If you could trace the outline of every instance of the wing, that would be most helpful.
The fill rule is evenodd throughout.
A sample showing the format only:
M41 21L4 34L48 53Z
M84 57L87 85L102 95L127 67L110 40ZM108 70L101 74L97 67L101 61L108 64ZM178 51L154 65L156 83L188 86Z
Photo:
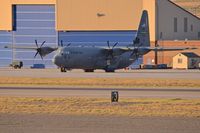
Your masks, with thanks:
M33 50L37 50L37 47L33 47L21 46L6 46L3 48L16 49L20 49Z
M180 47L176 47L178 48L173 47L169 48L171 47L167 48L166 46L166 48L162 47L157 47L151 48L150 46L149 50L154 51L159 51L157 52L162 51L177 51L190 50L194 50L198 48L183 47L182 48Z
M134 51L136 49L142 50L157 51L174 51L189 50L194 50L198 48L183 47L176 47L178 48L174 47L122 47L119 49L125 52L130 51Z
M198 48L182 47L183 48L177 47L178 48L173 47L169 48L171 47L167 48L161 47L117 47L113 49L110 49L106 47L101 47L102 50L101 50L104 55L107 56L111 55L112 56L119 56L124 53L127 52L137 52L142 54L142 55L147 53L151 51L155 51L159 52L166 51L177 51L190 50L194 50Z
M31 50L35 50L36 52L35 57L36 57L38 53L41 57L42 58L51 53L54 51L55 51L59 48L45 47L39 47L41 48L34 47L20 46L6 46L3 48L17 49Z

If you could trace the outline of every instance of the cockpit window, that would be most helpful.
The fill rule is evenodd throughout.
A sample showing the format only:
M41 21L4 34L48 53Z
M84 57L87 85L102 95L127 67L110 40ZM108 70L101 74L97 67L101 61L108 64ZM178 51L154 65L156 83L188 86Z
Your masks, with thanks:
M62 49L60 48L57 50L57 54L61 53Z
M63 48L59 48L58 53L56 54L64 55L64 49Z

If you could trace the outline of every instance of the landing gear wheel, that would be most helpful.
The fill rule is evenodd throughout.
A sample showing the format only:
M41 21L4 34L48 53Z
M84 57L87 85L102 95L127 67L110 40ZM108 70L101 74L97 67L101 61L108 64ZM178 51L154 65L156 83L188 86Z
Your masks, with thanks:
M94 72L94 69L86 69L83 71L88 72Z
M15 64L14 69L17 69L19 67L16 65Z
M60 70L61 68L61 72L67 72L65 67L61 67Z
M114 73L116 71L113 69L105 69L105 72L110 73Z

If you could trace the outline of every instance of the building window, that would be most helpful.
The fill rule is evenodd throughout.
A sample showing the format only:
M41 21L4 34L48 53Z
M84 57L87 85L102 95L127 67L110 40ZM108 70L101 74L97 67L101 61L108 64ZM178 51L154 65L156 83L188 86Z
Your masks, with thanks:
M160 38L162 41L163 37L163 32L160 32Z
M193 25L191 25L191 30L193 33Z
M16 5L13 5L12 8L12 18L13 16L12 21L12 30L15 31L16 31L17 23L16 25L17 21L16 23L17 20L16 15L17 17L16 11L17 13L16 9L17 11Z
M178 27L178 22L176 16L174 19L174 32L178 32L177 25Z
M188 18L185 17L184 20L184 32L187 32L188 30Z
M180 58L178 58L178 64L182 64L182 59Z
M198 38L200 41L200 32L198 32Z

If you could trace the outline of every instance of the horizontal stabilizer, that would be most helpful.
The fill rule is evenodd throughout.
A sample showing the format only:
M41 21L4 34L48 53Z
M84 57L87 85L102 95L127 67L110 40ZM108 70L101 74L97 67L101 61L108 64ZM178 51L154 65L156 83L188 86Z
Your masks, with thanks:
M179 47L175 48L176 47L171 48L167 48L165 47L166 48L162 47L157 47L153 48L149 48L149 50L154 51L159 51L157 52L162 51L176 51L189 50L194 50L198 48L192 48L188 47L182 48L184 47L180 48L182 47L177 48Z

